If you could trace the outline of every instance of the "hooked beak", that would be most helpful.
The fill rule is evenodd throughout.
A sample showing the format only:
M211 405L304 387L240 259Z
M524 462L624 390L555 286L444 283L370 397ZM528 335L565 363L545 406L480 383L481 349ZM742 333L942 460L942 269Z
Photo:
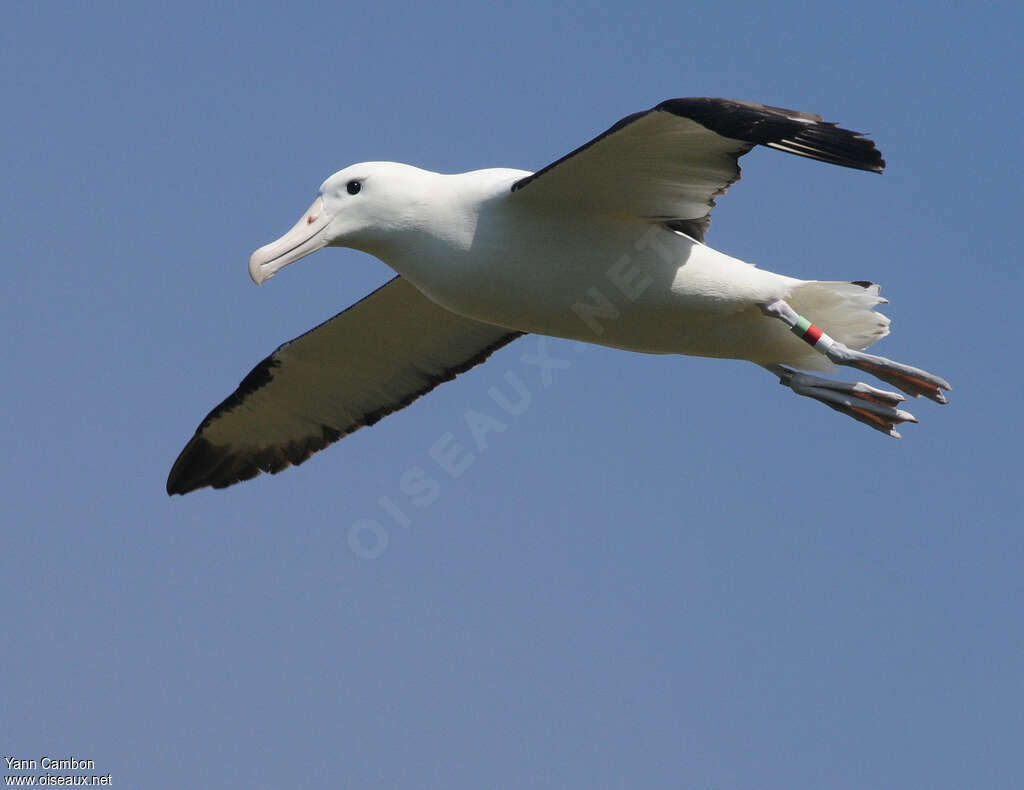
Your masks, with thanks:
M256 250L249 259L249 273L254 282L258 285L273 276L276 271L302 258L327 245L325 232L330 220L324 210L323 197L318 197L296 225L279 239Z

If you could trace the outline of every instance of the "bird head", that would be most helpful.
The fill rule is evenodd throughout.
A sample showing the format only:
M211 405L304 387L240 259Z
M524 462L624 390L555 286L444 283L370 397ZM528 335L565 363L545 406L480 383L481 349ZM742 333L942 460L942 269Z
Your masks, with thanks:
M416 225L421 214L426 190L425 181L431 174L411 166L389 162L370 162L352 165L331 175L320 187L317 198L294 226L280 238L256 250L249 260L249 274L257 285L273 276L278 270L326 246L345 246L379 255L391 238Z

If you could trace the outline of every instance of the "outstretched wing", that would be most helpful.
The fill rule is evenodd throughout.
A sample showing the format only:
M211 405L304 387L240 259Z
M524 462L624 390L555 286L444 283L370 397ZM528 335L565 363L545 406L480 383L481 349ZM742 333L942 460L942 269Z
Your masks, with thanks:
M738 158L759 144L801 156L856 169L881 172L885 163L872 141L862 135L824 121L817 115L736 100L705 98L684 98L666 100L652 109L625 117L599 136L537 172L516 182L511 189L525 200L566 202L595 211L660 221L702 242L716 198L741 177Z
M398 276L351 307L308 332L282 345L250 372L235 391L209 413L174 463L167 482L168 494L182 494L206 486L222 488L256 476L260 471L276 473L292 464L299 464L334 441L403 407L441 383L485 360L491 353L522 334L462 317L431 302L407 281Z

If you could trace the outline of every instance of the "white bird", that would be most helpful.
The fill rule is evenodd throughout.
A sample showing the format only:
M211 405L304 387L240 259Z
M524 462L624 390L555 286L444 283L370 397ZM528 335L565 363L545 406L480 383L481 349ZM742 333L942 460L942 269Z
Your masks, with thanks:
M509 168L445 175L391 162L355 163L325 180L312 206L286 235L252 253L249 274L258 285L283 267L323 247L342 246L364 251L386 262L399 276L330 320L278 348L251 371L232 394L208 414L171 468L166 491L181 494L206 486L219 488L301 462L328 444L403 407L524 333L537 333L643 352L744 359L766 367L786 386L892 436L897 424L916 419L898 406L904 396L862 384L837 381L806 374L844 364L865 371L911 395L944 403L949 384L930 373L861 351L888 333L888 318L872 310L881 300L878 286L868 282L807 281L767 271L712 249L703 242L716 198L740 177L738 158L758 144L832 164L881 173L885 163L872 141L811 114L735 100L693 98L669 100L623 119L586 144L535 173Z

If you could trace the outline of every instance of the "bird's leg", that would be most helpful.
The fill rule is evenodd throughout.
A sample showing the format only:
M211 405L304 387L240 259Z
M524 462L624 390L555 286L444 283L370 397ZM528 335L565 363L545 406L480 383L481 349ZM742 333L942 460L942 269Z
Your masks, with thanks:
M764 366L771 372L779 377L781 384L790 388L797 394L812 398L871 427L895 438L901 437L894 427L903 422L917 422L916 418L907 411L895 407L906 399L898 393L881 390L860 382L854 383L830 380L794 370L782 365L777 364Z
M943 379L918 368L852 349L830 337L807 319L797 314L788 303L782 299L758 306L765 315L781 320L788 325L795 334L836 364L849 366L865 371L915 397L923 395L941 404L948 402L941 390L951 390L951 386Z

